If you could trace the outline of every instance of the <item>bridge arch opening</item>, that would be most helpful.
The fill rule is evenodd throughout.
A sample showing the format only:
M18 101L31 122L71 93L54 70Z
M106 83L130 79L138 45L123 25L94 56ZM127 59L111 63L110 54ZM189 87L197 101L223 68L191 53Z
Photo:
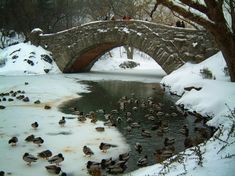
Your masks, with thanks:
M145 73L149 72L160 73L158 74L163 75L167 74L165 72L159 64L151 57L147 54L137 49L132 47L132 49L128 51L130 52L134 52L129 54L133 54L133 58L131 59L128 58L128 52L126 47L127 47L131 48L129 46L123 47L125 46L122 46L114 48L113 49L107 52L99 58L95 60L95 61L91 67L90 71L99 71L124 72L132 72Z

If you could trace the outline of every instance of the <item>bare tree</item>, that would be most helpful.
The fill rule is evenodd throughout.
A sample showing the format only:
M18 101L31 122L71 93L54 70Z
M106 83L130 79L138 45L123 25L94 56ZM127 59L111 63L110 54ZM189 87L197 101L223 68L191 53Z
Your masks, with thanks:
M163 5L174 11L184 17L202 26L211 33L214 37L217 43L219 48L222 52L228 67L231 82L235 82L235 14L234 10L235 4L235 0L206 0L202 1L198 0L197 1L191 0L181 0L177 1L171 0L156 0L155 8L154 7L151 14L156 10L159 4Z

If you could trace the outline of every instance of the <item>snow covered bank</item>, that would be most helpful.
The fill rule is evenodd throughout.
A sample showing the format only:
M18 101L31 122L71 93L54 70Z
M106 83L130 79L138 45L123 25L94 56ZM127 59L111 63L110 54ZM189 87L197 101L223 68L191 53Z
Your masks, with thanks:
M235 84L228 81L229 79L224 72L225 63L221 53L220 52L200 64L187 64L162 79L161 83L168 87L168 88L172 93L180 95L181 97L175 104L183 104L185 109L191 111L195 111L205 116L209 115L213 118L207 122L208 125L217 127L217 131L211 139L205 143L198 146L190 148L183 152L167 160L161 164L157 164L152 166L140 169L130 174L137 176L147 176L165 175L169 176L182 175L196 175L219 176L223 176L234 175L235 169L235 132L234 128L235 124L235 114L234 110L235 92ZM208 68L212 73L215 80L211 79L203 79L202 69ZM190 90L184 90L190 87L195 87ZM194 89L196 88L201 88L198 90Z
M105 132L98 132L94 129L99 126L103 126L103 122L98 121L95 125L88 120L83 123L78 121L76 116L63 114L57 110L57 105L71 98L78 98L77 92L87 92L87 87L79 83L74 79L68 78L62 74L60 75L16 76L0 76L0 93L6 93L11 91L15 92L19 90L25 93L19 93L15 96L5 95L6 101L0 96L1 101L0 105L5 106L5 109L0 109L0 134L1 138L0 147L0 169L12 175L36 176L51 175L46 171L45 166L50 164L46 160L40 159L31 166L26 165L22 158L23 154L27 152L36 156L40 152L47 149L51 150L54 155L62 153L65 159L61 164L62 170L70 175L87 175L86 162L90 160L99 161L104 158L117 157L119 154L129 150L129 147L126 143L122 135L113 127L105 127ZM43 137L44 143L40 147L33 143L26 142L25 138L33 133L37 137ZM111 149L106 153L100 152L99 145L102 142L115 144L119 147ZM85 157L82 150L84 145L89 146L95 154L91 157ZM9 146L8 141L13 136L18 137L19 141L15 147ZM62 116L65 116L66 122L65 127L61 127L58 123ZM20 94L27 96L29 101L25 102L16 98ZM36 121L39 125L38 129L32 129L31 124ZM45 105L51 106L51 109L44 109ZM40 100L41 104L35 104L35 100ZM14 101L8 101L10 97Z
M16 75L37 74L56 73L60 73L60 71L54 61L53 61L51 53L48 51L39 46L37 47L28 43L18 43L20 44L13 45L6 48L1 51L0 58L0 75Z

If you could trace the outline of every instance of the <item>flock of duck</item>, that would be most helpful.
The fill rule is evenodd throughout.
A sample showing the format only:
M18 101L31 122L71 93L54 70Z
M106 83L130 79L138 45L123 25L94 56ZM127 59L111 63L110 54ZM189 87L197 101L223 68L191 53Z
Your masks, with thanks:
M137 142L130 148L140 154L136 162L136 166L143 167L149 164L149 155L154 155L155 162L159 163L176 154L176 150L175 145L178 141L173 137L169 136L169 124L163 119L166 117L180 118L176 116L183 116L185 117L189 114L186 112L176 110L176 107L170 107L175 110L170 113L164 112L164 104L154 102L152 97L142 100L135 98L129 98L125 96L119 99L117 103L118 105L116 109L113 109L107 112L103 109L98 110L89 112L84 115L84 113L79 111L75 106L70 109L76 114L78 114L78 120L81 121L85 120L84 116L92 119L91 122L97 120L96 116L102 117L100 119L105 119L104 124L105 126L121 128L125 129L125 135L131 134L133 130L135 135L137 130L141 136L146 139L145 141L151 142L156 139L156 135L157 136L163 139L163 148L156 148L153 153L143 152L145 149L144 144L140 142ZM206 122L205 118L196 113L191 113L194 117L195 129L189 129L189 125L185 124L177 131L184 139L182 152L186 148L192 147L201 143L210 138L213 132L206 126ZM128 167L127 160L124 161L120 160L120 155L118 161L108 162L109 163L108 167L105 167L105 170L112 174L123 173ZM95 161L90 161L87 166L88 172L92 174L95 169L95 173L103 170L102 161L99 162ZM137 120L135 117L137 111L145 111L141 121ZM147 128L143 125L144 121L148 121L152 124L150 128ZM137 156L133 151L128 152L128 159L134 155ZM100 126L99 130L103 130ZM115 169L112 168L115 166ZM92 151L90 154L92 155Z
M144 138L152 138L154 134L152 131L156 131L157 136L163 137L164 141L164 147L160 149L156 149L153 153L155 156L157 162L161 162L170 157L175 153L175 139L166 135L169 130L168 124L161 118L171 116L176 117L178 113L163 113L163 104L159 103L155 103L152 97L150 97L146 100L142 101L138 99L124 97L123 96L118 102L118 108L110 111L112 112L107 113L102 109L90 112L86 114L80 111L75 107L72 108L76 112L78 121L83 122L90 118L90 122L95 124L97 121L97 115L101 114L106 120L104 126L96 127L97 132L101 132L105 130L105 126L110 127L118 127L119 123L124 123L126 132L131 133L133 129L140 129L141 136ZM101 175L105 175L105 173L116 174L122 173L127 169L130 156L129 152L120 154L118 158L101 159L100 162L94 161L89 161L85 164L89 174L97 176ZM45 166L45 168L49 173L64 176L68 175L62 171L61 164L65 159L62 153L55 154L54 156L50 150L42 151L36 156L27 152L22 155L22 158L29 166L40 158L48 160L49 165ZM179 131L185 138L184 143L185 148L191 147L200 143L207 139L211 136L210 132L204 127L196 127L194 130L197 135L193 138L189 136L189 129L186 123ZM144 110L146 114L144 115L143 119L150 121L152 125L150 129L143 129L141 123L135 120L134 113L140 109ZM39 147L45 142L41 137L37 137L32 134L25 138L25 142L31 142ZM111 148L117 147L117 145L101 142L98 149L105 153ZM140 156L136 163L137 166L142 167L148 165L148 155ZM82 150L83 150L84 155L89 157L95 154L90 147L85 145ZM140 155L144 149L141 143L136 142L133 147ZM17 146L18 139L15 135L7 141L12 147ZM195 119L195 123L205 123L204 118L197 114ZM66 125L66 118L62 117L58 122L58 125L62 127ZM35 131L39 126L38 122L35 122L30 125ZM4 176L4 171L0 171L0 176ZM50 109L50 106L45 106L44 109ZM10 92L8 95L14 94L14 92ZM20 96L23 100L26 97Z

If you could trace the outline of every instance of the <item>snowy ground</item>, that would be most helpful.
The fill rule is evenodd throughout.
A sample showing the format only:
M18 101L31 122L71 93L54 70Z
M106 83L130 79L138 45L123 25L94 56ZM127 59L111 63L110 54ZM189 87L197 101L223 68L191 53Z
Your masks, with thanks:
M58 112L57 107L61 102L69 99L78 97L77 92L87 91L86 86L76 82L77 80L88 79L103 79L102 76L94 78L92 74L71 75L57 74L38 75L30 76L27 74L45 74L45 68L50 69L50 73L58 73L59 71L56 66L45 61L41 56L42 53L47 53L47 51L38 51L42 49L29 46L28 50L21 50L22 54L26 54L26 56L18 57L14 64L15 68L23 68L15 71L11 66L14 60L11 55L12 51L3 50L0 55L1 66L0 69L0 93L20 90L24 90L26 95L30 98L30 102L24 102L17 100L10 102L1 101L0 104L7 107L0 111L0 169L6 172L10 172L14 175L22 175L26 176L31 175L39 176L48 174L43 167L49 163L40 159L30 167L22 160L23 153L28 152L35 155L39 152L45 149L50 149L55 154L61 152L65 155L65 160L62 164L62 170L69 173L74 172L78 175L86 175L85 163L89 160L94 160L117 155L129 149L124 139L116 129L112 128L107 128L105 133L99 134L94 130L95 126L102 125L101 121L95 125L88 122L82 125L75 119L66 119L67 122L65 127L59 127L58 122L62 116L73 117ZM207 143L199 145L201 147L194 147L166 161L162 164L158 164L140 169L127 175L141 176L170 175L206 175L221 176L234 175L235 155L235 135L233 126L235 122L234 106L235 94L235 84L228 81L223 71L225 65L221 53L218 54L202 63L194 65L188 63L176 71L164 78L161 83L166 85L170 91L181 96L176 104L184 104L185 108L191 111L196 111L204 115L210 115L214 118L207 123L219 128L216 133ZM95 64L92 70L97 72L100 63L108 68L113 72L117 71L134 72L130 70L118 70L117 65L121 62L119 49L115 49L114 56L108 60L104 58ZM114 149L106 154L104 154L98 150L98 146L101 141L117 144L118 148ZM25 142L24 138L31 134L42 137L45 141L40 148L34 144ZM133 61L139 62L141 67L136 67L135 72L140 72L144 60L147 69L156 69L159 73L159 66L154 68L148 68L153 65L152 59L142 59L138 56L139 59ZM203 79L199 71L207 66L217 80ZM84 157L82 151L82 145L89 145L94 151L96 156L89 158ZM13 136L19 137L19 144L15 147L8 146L8 140ZM31 50L35 51L34 65L29 64L23 60L30 58ZM35 121L39 121L39 130L33 130L29 125ZM183 89L190 86L201 87L200 92L193 89L190 92ZM52 106L52 109L46 110L43 108L46 104ZM55 135L61 132L67 132L72 135ZM154 78L147 80L140 78L139 81L152 82ZM42 103L36 106L33 102L39 99ZM115 79L114 74L108 77L104 79ZM26 76L9 76L9 74L14 75L28 75ZM111 59L115 65L109 65ZM133 76L125 79L132 80ZM162 70L160 75L165 75ZM10 164L5 161L12 161ZM25 82L30 83L25 86ZM227 117L230 113L231 118ZM30 72L26 71L31 68ZM231 111L227 108L230 107Z
M133 175L138 176L149 175L147 176L166 175L172 176L179 175L200 175L223 176L234 175L235 171L235 133L234 129L235 121L235 111L234 107L235 95L235 83L228 82L229 78L224 73L225 62L221 53L219 53L199 64L192 64L188 63L179 69L162 79L161 83L166 85L168 90L175 94L182 96L175 104L183 104L185 108L192 112L195 111L205 116L209 115L213 118L206 124L219 128L211 139L204 144L199 145L199 147L193 147L166 161L162 164L158 164L138 170L132 173ZM210 71L211 70L216 80L207 79L203 79L200 70L207 67ZM190 91L185 91L184 88L192 86L203 88L199 91L193 89Z

